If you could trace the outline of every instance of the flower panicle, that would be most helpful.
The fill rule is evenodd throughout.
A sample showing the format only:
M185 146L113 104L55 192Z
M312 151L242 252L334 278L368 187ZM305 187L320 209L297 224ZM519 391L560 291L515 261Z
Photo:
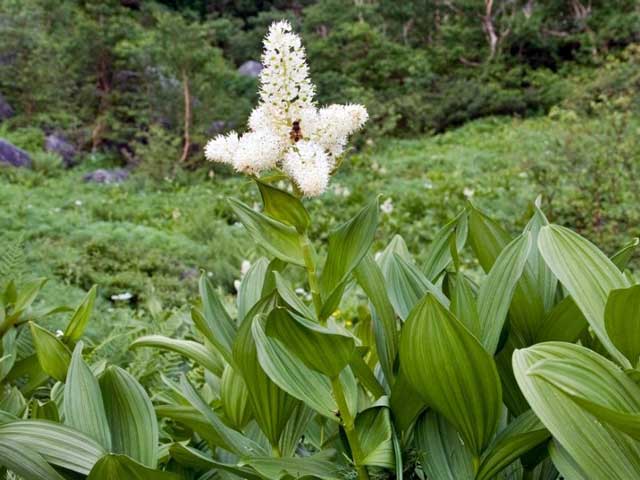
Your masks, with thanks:
M315 87L311 81L304 48L300 37L293 32L289 21L280 21L272 24L264 40L263 69L260 75L260 103L252 112L248 121L249 131L241 136L234 132L216 137L208 142L205 148L205 156L212 161L230 164L239 172L256 175L265 170L279 168L292 179L305 196L317 196L325 191L338 157L344 152L350 135L362 128L369 116L364 106L355 104L335 105L317 108L314 101Z

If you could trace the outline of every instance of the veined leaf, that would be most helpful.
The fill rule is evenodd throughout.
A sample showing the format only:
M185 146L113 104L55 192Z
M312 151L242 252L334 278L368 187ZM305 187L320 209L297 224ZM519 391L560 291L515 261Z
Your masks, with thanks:
M269 261L264 256L255 261L251 266L242 279L237 297L238 312L237 316L241 321L255 304L261 299L266 276L269 269ZM233 331L226 332L229 340L235 337L235 325L228 315L223 315L223 319L233 327ZM218 308L224 310L221 304Z
M220 398L223 411L233 427L239 430L245 427L250 420L252 415L251 407L249 403L249 392L242 376L229 365L227 365L222 375L220 387Z
M84 433L104 446L106 450L111 450L111 435L101 391L97 380L82 358L83 343L79 342L74 350L64 388L64 415L65 423Z
M248 468L235 465L226 464L218 461L191 447L185 446L179 443L174 443L170 448L171 457L176 460L179 464L187 466L198 471L219 470L231 473L240 478L248 480L263 480L261 476L255 473L253 469Z
M157 466L159 433L155 412L152 403L144 389L133 376L124 370L115 366L109 366L100 379L100 384L112 438L112 452L125 454L146 467L154 468Z
M552 225L541 228L538 242L541 253L548 265L573 298L576 304L585 316L591 327L600 341L611 355L624 367L631 367L630 363L611 341L606 332L604 315L607 299L611 290L628 287L628 281L615 265L595 246L577 234L563 227Z
M71 361L71 353L65 344L52 333L32 322L29 323L34 346L40 366L45 373L56 380L64 382L66 377L68 368Z
M411 386L429 406L438 411L456 427L473 454L479 455L489 443L497 427L501 406L501 387L495 364L492 357L466 328L429 293L414 309L406 322L402 333L400 353L401 367Z
M455 284L452 290L452 298L450 310L467 328L477 339L482 337L480 319L478 312L476 297L475 298L469 281L464 274L458 272L455 276Z
M64 338L74 342L80 339L84 331L94 306L97 292L97 287L95 284L89 291L72 316L64 332Z
M383 468L392 469L395 467L395 457L393 443L393 432L388 405L383 402L378 401L375 405L359 413L355 420L355 426L356 432L360 441L363 457L361 461L363 465L376 466ZM381 400L387 398L381 396Z
M337 464L330 460L323 454L318 454L313 456L303 457L278 458L270 457L249 457L241 460L240 465L243 466L247 465L253 468L265 478L276 480L288 478L315 478L327 480L337 480L343 477Z
M635 251L640 243L640 238L634 238L624 246L617 252L611 257L612 262L622 271L625 270Z
M571 343L575 342L579 338L581 334L588 326L588 322L574 301L572 297L568 296L563 299L552 308L540 326L536 336L537 343L548 341L565 341Z
M632 478L640 471L640 444L616 429L598 421L591 413L580 407L573 399L554 384L562 376L564 380L579 385L581 390L588 387L592 391L614 388L619 391L632 391L639 388L616 365L588 349L576 345L559 342L541 343L515 352L513 358L514 373L521 389L535 413L575 462L585 472L589 472L589 478L625 479ZM573 378L567 377L560 372L553 379L541 369L550 361L554 362L550 365L567 364ZM606 397L599 393L601 399Z
M255 211L245 204L236 199L230 198L229 202L233 210L254 240L272 255L289 263L304 266L304 258L299 238L299 235L295 228L273 219Z
M605 323L606 331L613 344L618 348L620 352L626 356L633 366L638 366L640 358L640 284L629 288L612 290L609 294L605 308Z
M452 261L450 246L450 238L455 234L455 244L457 251L461 250L466 242L468 230L467 219L467 212L463 210L453 219L446 224L435 236L427 251L424 272L429 281L434 282Z
M533 216L525 228L525 232L532 232L533 248L531 248L528 260L536 285L536 289L541 295L545 311L549 311L555 302L558 281L554 274L546 264L537 247L539 233L541 228L549 224L549 223L543 212L536 205Z
M315 319L316 317L315 311L306 304L304 302L295 292L278 272L274 272L275 283L278 294L287 305L293 310L307 318Z
M203 273L199 281L199 291L202 302L203 312L199 315L192 315L195 324L198 329L210 343L214 345L219 352L228 363L232 363L233 361L231 352L237 329L235 324L222 304L214 288Z
M192 360L215 374L219 375L222 373L223 365L213 352L208 349L203 345L195 341L174 339L160 335L147 335L137 339L131 344L131 348L144 347L153 347L172 351L180 354Z
M182 477L174 473L162 471L147 467L135 461L126 455L116 454L107 454L98 461L93 468L86 480L114 480L118 479L137 480L180 480Z
M0 465L9 469L21 477L31 480L63 480L63 477L52 467L47 462L43 457L23 443L0 440Z
M256 181L261 194L264 206L264 213L276 220L295 227L298 232L304 233L310 224L311 220L309 215L302 203L299 199L287 192L260 181Z
M575 461L560 444L557 440L552 440L549 444L548 450L554 465L562 476L562 478L570 480L588 480L589 478Z

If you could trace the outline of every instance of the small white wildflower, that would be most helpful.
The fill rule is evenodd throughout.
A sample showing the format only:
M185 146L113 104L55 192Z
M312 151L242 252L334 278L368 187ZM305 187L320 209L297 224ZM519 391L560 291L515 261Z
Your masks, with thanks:
M237 280L234 280L234 287L237 293L239 293L241 285L241 281L239 279L235 279Z
M425 189L429 189L427 190L433 189L433 183L431 181L427 180L426 180L423 185Z
M83 202L81 200L77 200L73 203L75 203L75 205L79 207L82 206Z
M237 132L231 132L226 135L219 135L209 141L205 147L205 155L208 160L222 163L233 164L233 158L239 143L239 138Z
M267 130L263 130L255 132L250 132L242 136L239 142L238 147L233 157L233 165L236 170L240 172L254 174L270 168L273 168L281 157L284 145L280 138Z
M299 287L295 289L295 293L298 295L303 296L305 296L307 292L303 288Z
M391 198L387 198L380 206L380 210L384 213L388 215L392 213L394 208L393 203Z
M475 192L475 190L469 187L465 187L463 191L463 195L467 198L471 198L474 196Z
M62 330L58 329L57 331L56 329L55 336L59 338L64 336L64 332Z
M251 267L251 261L244 259L241 264L241 270L240 268L241 274L242 276L246 275L246 274L249 270Z
M124 292L124 293L112 295L110 300L117 301L121 301L125 302L131 300L129 299L133 298L133 294L129 292Z
M213 272L209 271L208 273L207 271L207 277L211 277L209 278L213 277Z
M297 143L293 148L289 150L285 156L283 163L283 168L286 173L292 177L296 184L305 195L310 196L320 195L326 188L329 180L330 166L327 155L323 149L317 144L313 142L302 140Z

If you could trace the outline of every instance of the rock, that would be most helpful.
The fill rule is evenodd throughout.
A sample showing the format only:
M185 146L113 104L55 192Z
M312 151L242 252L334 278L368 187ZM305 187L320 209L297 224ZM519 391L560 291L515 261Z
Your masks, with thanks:
M45 141L45 150L49 152L58 154L63 160L65 167L70 167L76 164L75 159L77 152L76 147L62 136L55 133L53 133L46 136Z
M228 123L223 120L218 120L211 122L209 127L207 130L207 134L211 136L219 134L225 131L227 124Z
M99 169L94 171L87 174L83 177L84 181L88 182L108 184L115 183L120 183L126 180L129 176L129 172L124 169L117 169L111 170L103 169Z
M13 116L15 112L11 106L2 95L1 93L0 96L0 121L6 120L7 119Z
M248 60L243 63L238 69L238 73L241 75L250 77L257 78L262 70L263 66L260 62L253 60Z
M23 150L0 138L0 164L6 164L15 167L19 167L30 168L32 164L31 158L29 154Z

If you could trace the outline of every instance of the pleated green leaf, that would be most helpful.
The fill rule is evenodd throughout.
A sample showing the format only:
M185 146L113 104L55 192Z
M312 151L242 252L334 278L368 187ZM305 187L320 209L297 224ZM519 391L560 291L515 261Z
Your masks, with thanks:
M413 389L422 397L426 404L438 411L455 426L474 455L479 455L489 443L497 427L501 406L501 387L495 364L492 357L466 328L429 293L413 310L405 324L402 334L400 351L401 367Z
M211 424L203 414L193 407L189 405L175 405L168 404L155 406L155 410L158 417L171 419L176 422L195 432L207 441L214 445L223 445L225 441L216 429Z
M269 261L264 256L253 263L242 279L238 292L237 299L238 310L237 317L243 320L245 316L251 309L261 298L266 276L269 269ZM228 340L235 338L235 325L228 316L224 320L230 324L233 330L227 333Z
M440 480L474 480L474 470L471 452L467 448L455 428L442 416L433 411L429 411L421 416L416 423L415 430L415 439L416 445L423 469L429 479Z
M28 480L63 480L63 477L52 467L47 462L43 457L23 443L0 440L0 465L7 468L22 477Z
M29 325L33 339L33 343L40 366L46 374L59 381L65 381L71 358L71 353L65 344L58 338L54 334L30 321Z
M85 329L93 309L97 292L97 287L95 284L89 291L83 300L75 310L64 332L64 338L74 342L80 339Z
M295 292L285 280L279 272L274 272L275 283L278 294L281 298L290 308L292 310L307 318L315 319L316 317L315 311L306 304Z
M278 480L292 478L296 479L305 478L314 478L326 480L338 480L344 478L341 473L340 468L336 463L327 458L326 454L322 453L313 456L303 457L278 458L270 457L255 457L243 459L240 463L241 467L247 465L255 469L263 478L271 480Z
M594 245L577 234L566 228L554 225L542 227L540 233L538 243L540 251L548 266L564 286L584 315L600 341L611 355L624 367L629 367L630 363L626 358L615 346L606 333L604 316L607 299L611 290L629 287L627 280L617 267Z
M625 270L629 262L633 256L637 248L640 244L640 238L634 238L624 246L617 252L611 257L612 262L622 271Z
M452 290L450 310L467 328L477 338L482 338L482 333L480 319L478 312L477 301L474 296L470 282L462 272L455 275L455 284Z
M548 341L565 341L571 343L575 342L585 330L588 326L588 322L571 296L564 298L552 308L541 324L536 334L536 343Z
M546 264L537 247L539 233L541 228L549 224L547 218L536 204L533 216L525 228L525 232L531 232L533 243L528 260L528 264L531 269L536 286L536 290L540 293L544 306L546 312L555 304L557 290L558 280L550 269Z
M302 402L297 402L296 407L287 422L279 440L279 446L282 456L294 456L299 444L311 421L317 416L316 413Z
M524 270L532 243L531 234L523 234L507 245L500 253L480 288L478 294L477 305L480 324L480 335L479 340L488 352L493 354L496 350L516 286Z
M390 406L392 410L394 419L394 424L400 432L409 430L411 426L418 416L427 406L423 400L411 387L405 375L401 369L398 373L396 380L391 389Z
M203 471L216 470L228 472L240 478L248 480L264 480L261 476L255 473L254 469L224 463L216 460L196 449L175 442L170 448L171 457L179 463L197 471Z
M597 420L593 415L580 406L568 395L554 384L560 379L584 390L586 385L601 400L608 399L607 392L611 389L618 392L627 392L631 395L639 389L615 364L586 348L562 342L547 342L514 352L513 360L514 373L521 389L535 413L567 453L584 472L588 472L588 478L626 479L635 478L640 470L640 443L614 428ZM564 373L568 370L557 371L553 378L543 370L545 363L553 360L552 370L556 370L559 364L566 364L570 375ZM625 393L619 400L630 400Z
M236 199L230 198L229 202L234 212L245 227L256 243L262 247L272 255L286 262L302 266L304 266L304 259L298 233L294 227L273 219L255 211L250 207Z
M60 422L60 417L57 405L53 400L42 402L34 398L30 403L30 419L37 419L48 420L56 422Z
M151 402L146 392L134 377L124 370L115 366L110 366L99 379L112 438L112 452L124 454L146 466L152 468L157 466L159 434L155 411Z
M16 340L17 336L17 328L11 328L3 334L1 342L2 346L2 354L0 362L0 379L3 380L8 377L10 378L13 373L14 365L16 365L17 353L17 344ZM2 305L0 305L0 311L2 311Z
M203 345L195 341L175 339L159 335L147 335L137 339L131 344L131 348L146 347L153 347L171 351L178 353L192 360L217 375L222 374L223 364L217 356Z
M324 326L277 307L269 314L266 324L265 332L269 336L277 339L292 353L308 367L326 375L331 378L337 377L342 370L348 365L355 351L355 342L353 337L340 331L334 326Z
M213 344L219 352L228 363L232 363L232 356L231 352L237 329L236 325L227 312L212 285L204 274L200 277L199 284L199 291L202 303L203 310L192 316L195 324L198 329L211 344Z
M348 276L357 266L368 251L373 241L378 222L378 199L370 202L356 215L351 219L338 227L330 233L328 243L328 255L320 279L320 287L325 301L330 297L332 293L344 283Z
M518 417L496 436L482 457L476 480L492 480L503 470L522 455L551 438L550 433L530 409Z
M64 413L65 423L84 433L104 446L107 450L111 450L111 437L109 425L106 415L104 403L98 381L82 358L83 343L79 342L74 350L64 388Z
M388 406L384 405L375 405L357 414L355 421L355 427L361 446L363 457L361 461L362 465L375 466L383 468L392 469L395 467L395 456L393 442L393 430L390 417L390 412Z
M81 474L87 475L96 462L107 452L104 447L86 435L69 426L44 420L20 420L0 425L0 441L14 443L25 444L30 449L42 456L49 463Z
M89 474L86 480L119 480L123 479L132 480L181 480L182 477L174 473L162 471L147 467L122 454L108 454L99 460Z
M235 429L243 429L252 417L252 412L249 400L249 392L245 383L241 375L234 370L231 366L227 365L222 376L220 386L220 399L225 415Z
M441 230L437 232L432 242L427 250L426 259L427 259L423 270L428 280L434 282L452 261L450 242L451 237L455 235L455 244L458 251L462 249L466 243L468 231L467 216L467 212L463 211L445 225Z
M311 218L300 200L286 191L279 189L260 181L256 181L260 191L264 206L264 213L274 219L294 227L301 233L304 233L310 224Z
M549 443L548 450L554 465L562 476L562 478L569 480L587 480L590 478L567 452L555 439Z
M607 333L612 342L620 352L626 356L633 366L638 366L640 359L640 285L636 285L626 289L617 289L610 292L605 308L605 325Z
M388 296L382 271L371 255L366 255L355 270L355 275L358 283L364 291L369 299L375 339L376 349L382 369L389 384L395 379L394 364L397 355L399 339L398 328L395 312Z

